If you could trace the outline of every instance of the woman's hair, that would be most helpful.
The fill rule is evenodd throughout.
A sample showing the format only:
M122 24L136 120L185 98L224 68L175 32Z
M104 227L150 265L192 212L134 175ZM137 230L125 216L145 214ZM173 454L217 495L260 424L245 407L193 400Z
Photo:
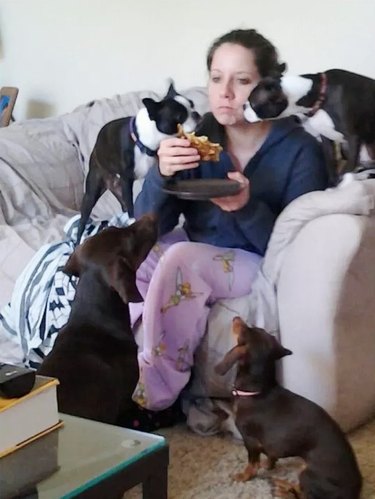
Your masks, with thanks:
M238 30L233 30L221 36L214 41L209 50L207 56L207 67L209 71L211 68L212 60L215 52L222 44L227 43L236 44L253 51L257 68L261 77L270 76L280 76L285 69L285 64L279 64L277 50L273 44L254 29L236 29Z

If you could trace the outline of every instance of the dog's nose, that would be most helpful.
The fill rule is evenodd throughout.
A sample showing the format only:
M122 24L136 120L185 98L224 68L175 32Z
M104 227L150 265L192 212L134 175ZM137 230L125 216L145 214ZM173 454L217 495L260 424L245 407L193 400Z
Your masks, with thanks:
M257 114L251 106L249 102L245 102L245 103L243 106L245 120L250 123L261 121Z

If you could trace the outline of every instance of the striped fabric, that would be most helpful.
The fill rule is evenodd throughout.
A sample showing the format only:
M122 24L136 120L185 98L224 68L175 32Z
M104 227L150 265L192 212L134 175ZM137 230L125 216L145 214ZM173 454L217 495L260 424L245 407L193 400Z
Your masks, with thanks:
M63 271L64 266L74 249L79 220L79 214L69 220L64 229L66 237L63 241L53 244L44 245L34 256L17 280L10 303L3 308L0 313L0 359L11 359L15 363L33 367L37 367L43 359L51 350L59 330L66 324L70 313L71 304L75 295L77 278L68 276ZM82 240L95 234L107 226L114 226L121 227L129 225L130 221L127 213L121 213L110 220L94 223L90 220L86 227Z

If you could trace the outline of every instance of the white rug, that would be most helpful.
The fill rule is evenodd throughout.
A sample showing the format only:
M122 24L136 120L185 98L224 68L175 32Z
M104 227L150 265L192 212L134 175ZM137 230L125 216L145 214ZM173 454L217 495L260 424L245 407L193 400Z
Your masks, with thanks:
M159 431L168 439L170 446L169 488L168 499L272 499L271 481L269 477L295 477L298 470L298 459L284 459L279 461L272 472L261 471L260 477L246 483L236 483L231 480L231 475L242 471L246 464L247 455L243 445L229 437L212 436L208 437L202 437L190 432L185 425ZM375 420L350 435L350 440L356 453L364 480L362 499L375 499ZM140 487L136 487L123 496L127 499L138 499L142 497Z

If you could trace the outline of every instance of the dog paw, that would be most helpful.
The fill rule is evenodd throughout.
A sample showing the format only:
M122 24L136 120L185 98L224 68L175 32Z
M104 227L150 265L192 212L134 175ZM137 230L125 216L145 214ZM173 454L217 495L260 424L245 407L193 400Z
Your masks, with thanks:
M241 473L238 473L232 476L232 479L237 482L245 482L250 480L255 477L257 473L257 469L247 468Z
M237 482L245 482L251 479L253 477L249 477L247 476L249 475L244 472L240 473L238 473L232 476L232 479Z
M298 485L293 483L286 480L275 478L277 479L273 479L274 491L274 498L285 499L290 498L290 494L293 494L293 497L300 497L300 490Z

